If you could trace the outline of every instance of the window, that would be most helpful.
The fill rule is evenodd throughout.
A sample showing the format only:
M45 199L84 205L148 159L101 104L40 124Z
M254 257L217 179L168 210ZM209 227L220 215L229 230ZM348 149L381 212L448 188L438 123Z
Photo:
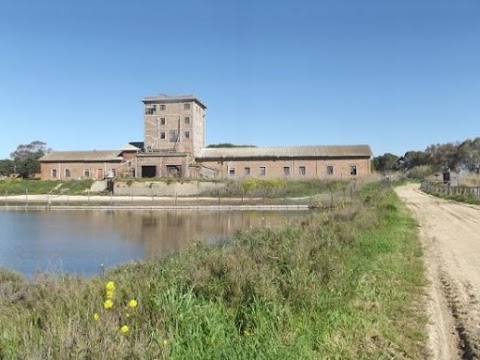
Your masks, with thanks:
M155 114L156 112L156 106L154 105L146 105L145 112L145 114L150 115Z
M160 133L160 139L164 140L165 138L165 132L163 131L161 132Z
M357 167L355 166L350 166L350 174L354 176L358 175L357 174Z
M185 125L186 124L190 124L190 117L185 117L184 120Z
M52 169L52 176L53 178L57 178L57 170L56 169Z
M334 167L332 166L327 166L326 171L327 169L327 175L333 175L334 173Z
M184 109L187 110L189 110L191 108L191 104L189 103L185 103L184 105Z
M90 176L90 169L84 169L84 176L85 178L89 178Z
M299 169L299 175L304 176L306 175L306 167L304 166L300 166Z
M161 118L160 119L160 123L161 125L165 125L166 121L167 120L163 117Z
M71 174L70 169L65 169L65 176L66 178L70 178Z
M230 168L229 171L229 176L235 176L235 169L234 168Z
M177 142L179 140L178 135L178 130L169 130L169 142Z
M188 139L190 138L190 131L185 131L184 134L185 138Z
M261 176L265 176L266 174L266 167L262 166L264 167L260 167L259 170L259 175Z
M245 167L244 170L244 174L245 176L249 176L250 174L250 167Z
M290 167L283 167L283 170L284 176L290 176Z
M159 106L159 110L164 111L166 109L166 105L162 104L160 105Z

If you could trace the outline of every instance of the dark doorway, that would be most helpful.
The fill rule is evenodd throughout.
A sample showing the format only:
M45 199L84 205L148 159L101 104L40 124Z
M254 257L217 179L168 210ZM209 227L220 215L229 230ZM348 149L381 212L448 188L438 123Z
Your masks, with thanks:
M142 178L152 178L156 177L156 166L143 166L141 167L142 171Z

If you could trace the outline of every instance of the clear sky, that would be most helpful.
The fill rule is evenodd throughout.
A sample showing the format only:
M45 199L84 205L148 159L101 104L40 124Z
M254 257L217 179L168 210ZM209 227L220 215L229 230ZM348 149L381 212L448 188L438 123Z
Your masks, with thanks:
M39 139L55 150L117 149L130 141L143 141L143 97L158 94L194 94L207 105L206 144L224 142L264 146L293 145L370 144L375 155L391 152L400 155L409 150L424 150L429 144L457 141L480 136L480 0L308 0L286 1L255 0L116 0L0 0L0 158L6 158L20 144Z

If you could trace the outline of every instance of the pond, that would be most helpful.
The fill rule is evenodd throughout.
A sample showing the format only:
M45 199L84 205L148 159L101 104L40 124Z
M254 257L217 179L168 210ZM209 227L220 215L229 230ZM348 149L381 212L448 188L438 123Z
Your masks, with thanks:
M102 265L107 270L115 266L132 261L158 259L187 248L197 240L210 244L229 238L238 230L260 227L273 227L278 226L291 219L305 217L307 213L303 211L278 212L274 211L191 211L97 210L71 210L67 211L0 211L0 267L12 269L29 276L37 272L64 273L83 275L93 275L102 273Z

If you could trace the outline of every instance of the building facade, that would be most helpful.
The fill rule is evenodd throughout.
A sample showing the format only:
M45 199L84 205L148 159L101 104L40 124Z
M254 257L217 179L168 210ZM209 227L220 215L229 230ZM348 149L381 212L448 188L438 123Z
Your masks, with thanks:
M63 179L92 178L101 179L108 176L126 176L140 178L182 177L187 178L243 178L254 177L258 178L325 179L348 179L368 176L371 172L371 148L367 145L273 147L205 148L206 106L197 98L191 95L171 96L162 94L146 97L142 100L144 107L144 142L131 142L121 150L107 151L51 152L40 159L42 179Z

